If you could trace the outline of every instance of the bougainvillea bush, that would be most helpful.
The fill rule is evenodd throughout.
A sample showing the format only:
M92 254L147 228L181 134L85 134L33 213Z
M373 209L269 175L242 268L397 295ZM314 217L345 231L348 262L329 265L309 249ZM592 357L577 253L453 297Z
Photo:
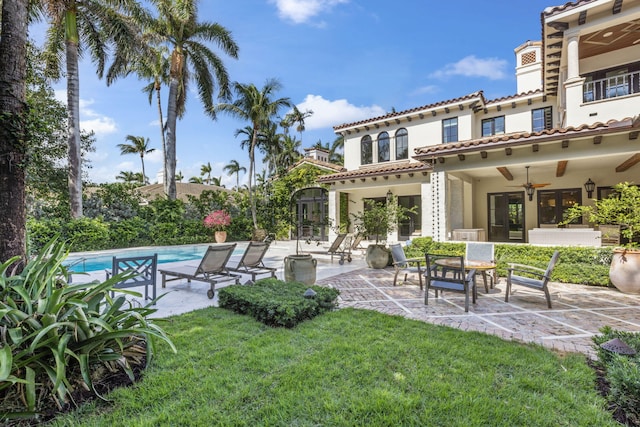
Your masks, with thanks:
M229 213L223 210L216 210L207 215L204 219L203 223L206 228L212 229L215 231L222 231L231 224L231 217Z

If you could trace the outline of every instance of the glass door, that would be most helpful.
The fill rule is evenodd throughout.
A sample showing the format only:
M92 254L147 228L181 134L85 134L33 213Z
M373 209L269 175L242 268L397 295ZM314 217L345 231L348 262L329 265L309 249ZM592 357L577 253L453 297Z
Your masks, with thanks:
M509 193L492 193L488 194L488 216L489 222L488 227L489 233L488 240L496 242L524 242L524 192L511 192Z

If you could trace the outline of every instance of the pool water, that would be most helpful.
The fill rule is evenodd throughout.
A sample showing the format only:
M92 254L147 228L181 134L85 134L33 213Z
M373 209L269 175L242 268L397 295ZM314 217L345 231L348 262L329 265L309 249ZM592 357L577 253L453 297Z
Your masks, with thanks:
M104 251L77 253L71 253L64 263L68 268L74 272L88 272L104 270L112 268L112 260L113 256L122 257L149 256L158 253L158 264L173 262L196 260L200 260L203 256L209 245L210 244L201 244L199 245L189 245L122 249L115 251ZM236 247L232 255L243 253L244 249Z

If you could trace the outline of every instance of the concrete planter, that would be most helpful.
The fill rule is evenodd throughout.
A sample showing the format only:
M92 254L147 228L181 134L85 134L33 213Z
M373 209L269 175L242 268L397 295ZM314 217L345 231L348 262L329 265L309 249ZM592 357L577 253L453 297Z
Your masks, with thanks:
M614 252L610 268L609 277L614 286L623 293L636 294L640 294L640 250L632 249L625 249L621 248L613 250Z

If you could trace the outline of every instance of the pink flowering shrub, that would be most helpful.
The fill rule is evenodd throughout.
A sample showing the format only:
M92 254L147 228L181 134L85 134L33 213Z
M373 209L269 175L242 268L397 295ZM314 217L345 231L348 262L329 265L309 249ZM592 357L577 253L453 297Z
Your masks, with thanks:
M223 231L231 222L231 218L230 214L223 210L218 210L212 212L205 217L203 223L206 228L214 229L216 231Z

